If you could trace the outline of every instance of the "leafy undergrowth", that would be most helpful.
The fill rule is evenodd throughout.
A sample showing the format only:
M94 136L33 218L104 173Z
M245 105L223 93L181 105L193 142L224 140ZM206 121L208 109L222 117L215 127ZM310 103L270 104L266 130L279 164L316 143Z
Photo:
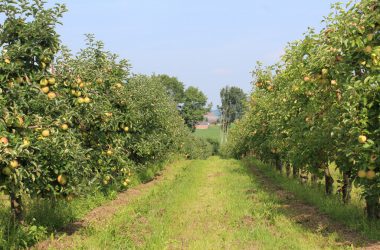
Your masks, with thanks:
M80 220L90 211L116 198L118 194L118 187L111 184L107 188L101 189L94 189L93 192L81 197L75 197L70 203L64 199L50 200L52 199L45 199L33 200L25 198L25 215L24 224L20 225L13 220L10 211L8 197L4 195L0 196L0 249L15 249L26 248L48 237L52 238L64 228L71 223ZM147 182L153 179L156 173L161 170L170 162L177 162L181 159L173 155L168 161L155 165L151 166L134 178L130 186L133 187L141 183Z
M380 241L380 221L371 221L366 218L363 208L358 200L354 200L351 204L345 204L340 200L340 196L326 196L323 191L319 186L307 185L302 185L297 180L288 178L278 172L272 167L266 164L265 164L254 158L246 158L244 161L245 165L258 169L262 175L268 178L270 182L290 192L295 195L295 197L307 203L316 207L321 212L326 214L333 219L345 225L351 229L361 233L362 235L371 240Z
M50 248L65 249L69 248L78 249L324 249L349 248L353 246L365 246L365 242L352 241L340 231L318 230L295 219L290 215L289 210L298 211L296 207L285 205L278 193L263 187L261 179L253 174L248 167L239 161L233 160L223 160L217 157L212 157L207 160L197 160L185 162L176 166L158 183L148 191L129 203L114 216L105 222L90 225L71 236L63 237L52 244Z

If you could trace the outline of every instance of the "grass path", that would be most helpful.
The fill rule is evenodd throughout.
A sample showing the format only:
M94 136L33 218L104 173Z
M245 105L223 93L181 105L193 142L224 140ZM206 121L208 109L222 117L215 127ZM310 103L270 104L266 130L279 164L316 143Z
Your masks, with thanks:
M49 248L98 249L342 249L350 249L350 242L336 233L305 225L292 217L286 210L294 209L283 204L282 197L272 190L264 187L261 179L257 177L240 162L235 160L224 160L217 157L213 157L207 160L184 161L174 167L155 185L151 186L149 190L119 209L115 215L104 221L88 225L73 235L54 241Z

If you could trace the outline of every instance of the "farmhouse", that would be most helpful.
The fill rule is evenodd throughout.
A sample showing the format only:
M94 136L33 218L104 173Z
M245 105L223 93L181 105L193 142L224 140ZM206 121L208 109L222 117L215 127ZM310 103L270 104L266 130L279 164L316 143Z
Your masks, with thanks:
M199 122L195 125L196 129L208 129L210 124L209 122L203 121L201 122Z

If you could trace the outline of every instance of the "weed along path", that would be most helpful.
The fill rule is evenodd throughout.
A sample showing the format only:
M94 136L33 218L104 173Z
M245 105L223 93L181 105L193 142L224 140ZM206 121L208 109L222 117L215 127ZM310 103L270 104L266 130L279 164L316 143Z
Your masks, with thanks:
M352 246L359 247L360 238L354 237L354 243L347 237L342 236L340 232L322 232L314 227L297 221L289 210L299 211L299 206L284 205L282 195L263 184L263 180L239 161L221 159L217 157L212 157L206 160L183 161L170 168L160 180L123 206L118 206L117 212L98 223L88 224L70 236L65 236L43 245L45 249L198 249L346 249Z

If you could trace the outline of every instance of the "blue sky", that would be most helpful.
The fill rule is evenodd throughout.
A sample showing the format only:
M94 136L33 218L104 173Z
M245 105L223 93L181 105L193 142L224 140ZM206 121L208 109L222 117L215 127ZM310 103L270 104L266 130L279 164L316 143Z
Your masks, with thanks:
M170 0L83 0L79 1L71 0L62 1L69 9L62 20L64 25L58 28L62 41L74 51L84 47L84 33L94 33L97 39L104 41L107 49L131 61L133 73L155 74L166 74L175 76L187 86L191 85L196 86L204 92L215 107L219 102L219 93L221 88L227 85L240 87L248 93L251 89L251 72L257 60L269 64L276 62L288 42L302 38L302 34L310 27L320 28L322 18L330 12L330 5L336 1L328 0L290 0L286 1L274 0L270 1L266 0L194 0L190 1Z

